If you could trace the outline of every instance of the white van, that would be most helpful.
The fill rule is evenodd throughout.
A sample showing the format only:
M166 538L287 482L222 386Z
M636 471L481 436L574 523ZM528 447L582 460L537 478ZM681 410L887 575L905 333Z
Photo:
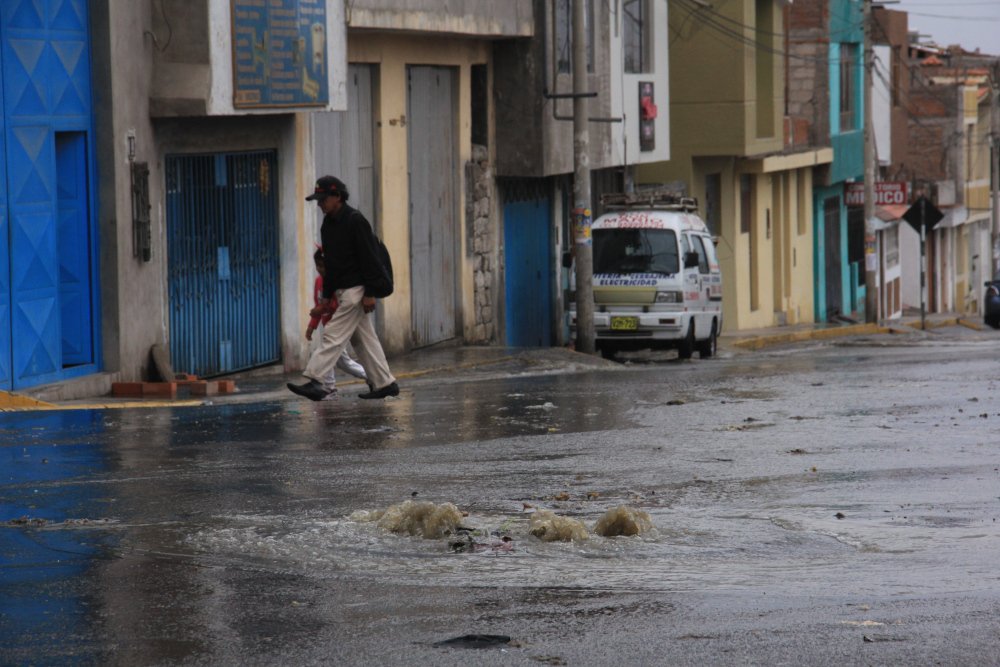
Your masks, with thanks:
M722 278L713 240L704 221L696 214L696 199L659 192L605 195L601 202L609 212L594 221L592 227L595 343L603 355L610 358L619 350L653 348L676 348L681 358L690 358L696 349L702 359L714 355L723 324L722 305ZM576 304L570 303L570 327L575 335Z

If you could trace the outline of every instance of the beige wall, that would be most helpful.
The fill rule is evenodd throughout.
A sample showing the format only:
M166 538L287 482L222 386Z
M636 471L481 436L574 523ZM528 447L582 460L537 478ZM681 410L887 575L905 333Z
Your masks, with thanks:
M410 261L407 125L407 65L449 66L458 68L457 123L458 158L454 174L440 176L453 178L457 184L456 213L462 251L458 267L464 335L469 336L475 325L473 271L467 249L464 207L465 189L463 166L471 158L470 66L490 62L490 43L482 41L364 33L348 33L348 60L352 63L378 64L375 116L376 150L379 178L379 204L383 239L393 259L396 287L394 294L380 303L384 319L383 345L390 354L407 350L410 344L411 320ZM300 261L311 267L311 252Z
M692 194L704 203L704 182L707 174L720 173L722 182L721 205L722 228L717 250L723 274L723 312L727 330L739 330L813 321L813 227L811 197L813 184L811 167L767 173L754 173L754 217L749 232L741 232L740 209L740 177L742 173L752 173L752 163L726 158L706 158L695 161L692 171ZM755 261L751 265L751 245Z
M814 321L813 268L813 213L812 204L813 175L811 166L758 174L760 162L728 157L707 157L686 161L674 160L663 165L667 180L684 180L704 210L706 175L717 173L721 175L721 234L716 245L723 276L723 313L726 330L738 330ZM740 176L743 172L754 175L754 223L749 233L740 232ZM751 264L751 233L754 241L754 269ZM752 308L752 288L757 295ZM770 233L766 224L770 214Z

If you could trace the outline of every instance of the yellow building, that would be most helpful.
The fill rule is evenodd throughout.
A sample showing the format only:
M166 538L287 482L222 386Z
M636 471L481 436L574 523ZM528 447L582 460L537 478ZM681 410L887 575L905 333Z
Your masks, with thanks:
M745 329L813 321L813 167L833 161L831 148L786 151L784 119L784 64L779 56L783 35L782 3L777 0L737 0L708 6L678 5L670 13L671 51L670 109L671 117L671 161L638 168L638 183L683 182L689 193L698 198L703 216L717 239L724 284L724 320L730 328Z

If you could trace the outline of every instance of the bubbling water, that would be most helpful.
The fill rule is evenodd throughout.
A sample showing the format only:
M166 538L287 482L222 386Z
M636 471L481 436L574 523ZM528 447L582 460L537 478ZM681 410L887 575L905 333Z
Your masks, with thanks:
M618 506L608 510L596 523L593 532L604 537L633 536L644 534L653 530L652 519L647 512L626 506Z
M529 533L545 542L562 541L572 541L585 540L589 538L588 530L581 521L556 515L551 510L538 510L532 514L529 520Z
M375 522L379 527L396 534L405 534L430 539L440 538L454 533L462 520L462 512L452 503L435 504L431 502L409 500L402 503L392 505L384 510L365 511L363 510L355 512L350 516L351 520L362 522Z

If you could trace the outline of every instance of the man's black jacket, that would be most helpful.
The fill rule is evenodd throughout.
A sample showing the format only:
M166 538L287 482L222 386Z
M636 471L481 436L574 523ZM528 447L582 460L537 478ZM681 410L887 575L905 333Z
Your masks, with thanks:
M336 214L326 214L321 227L321 237L325 268L325 274L323 282L323 297L330 298L337 289L343 289L362 285L366 286L365 295L370 296L369 287L382 281L384 273L376 254L375 238L370 225L362 213L344 203Z

